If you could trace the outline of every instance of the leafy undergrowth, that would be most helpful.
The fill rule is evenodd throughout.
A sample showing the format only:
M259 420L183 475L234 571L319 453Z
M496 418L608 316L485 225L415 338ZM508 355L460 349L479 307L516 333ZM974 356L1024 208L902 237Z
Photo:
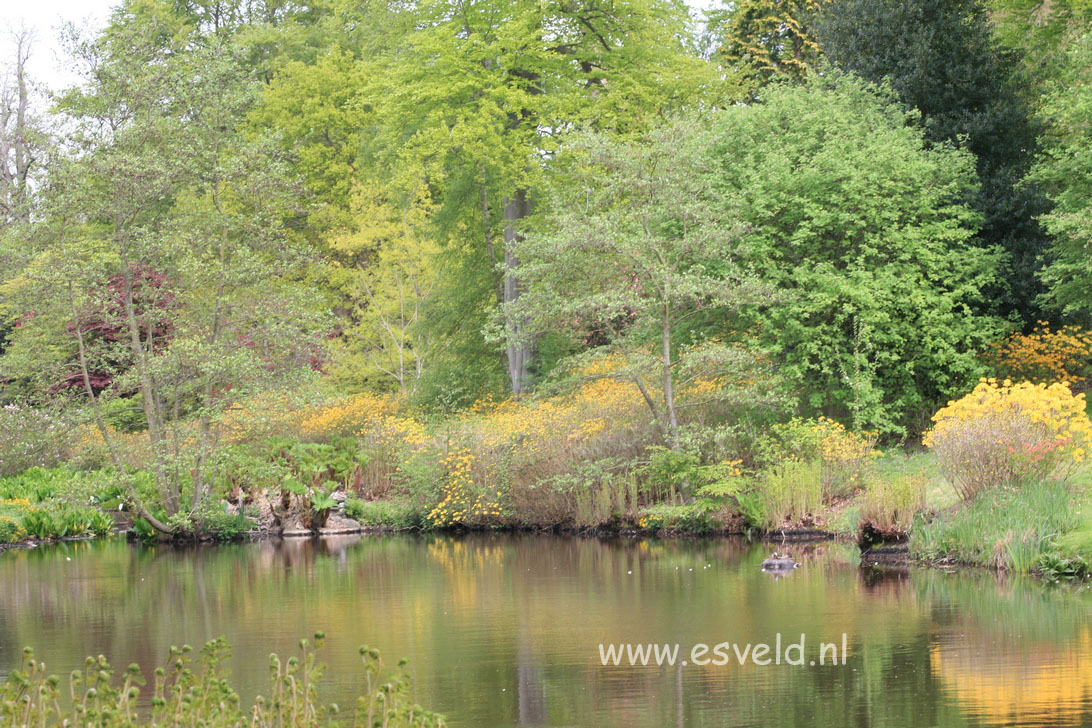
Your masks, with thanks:
M108 507L116 507L120 503L119 492L108 472L82 473L60 467L56 468L32 468L18 475L0 478L0 544L10 544L32 539L41 540L106 536L113 530L113 519L102 510Z
M139 728L145 726L203 726L207 728L308 728L347 726L401 728L443 728L443 718L414 704L411 681L401 661L394 676L384 674L378 650L360 647L363 672L363 691L354 708L345 710L320 703L317 688L323 678L324 666L316 661L316 651L325 639L322 633L316 633L314 646L301 640L301 656L282 661L274 654L270 659L270 694L244 703L228 682L226 664L231 651L221 638L207 643L196 660L191 647L172 648L166 666L155 669L151 690L153 696L148 714L141 714L137 701L146 682L138 665L131 665L117 676L104 657L88 658L84 670L72 672L63 688L61 678L45 674L45 666L24 649L22 664L0 688L0 724L13 727L60 728L67 726L95 726L99 728Z

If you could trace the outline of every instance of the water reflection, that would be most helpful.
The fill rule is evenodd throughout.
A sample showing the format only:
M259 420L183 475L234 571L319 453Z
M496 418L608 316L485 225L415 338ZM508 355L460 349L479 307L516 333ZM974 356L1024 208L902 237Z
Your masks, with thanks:
M324 698L344 703L358 689L357 645L379 646L389 658L410 657L421 702L447 713L455 726L683 726L848 725L893 726L1036 725L1092 725L1092 644L1088 590L1048 591L1034 584L998 579L986 574L858 568L855 549L837 544L815 544L791 550L803 567L778 580L759 570L768 550L736 540L610 540L531 536L418 537L350 536L333 539L268 541L220 547L132 547L123 543L79 543L0 555L0 670L15 666L21 646L32 643L51 669L62 673L79 666L85 653L104 653L116 664L157 664L171 644L198 643L223 634L234 646L234 681L246 697L264 691L268 654L292 652L298 638L322 628L330 637L324 656L332 679ZM681 660L696 642L773 642L777 632L814 644L848 639L848 665L833 667L775 665L601 666L599 643L679 643Z

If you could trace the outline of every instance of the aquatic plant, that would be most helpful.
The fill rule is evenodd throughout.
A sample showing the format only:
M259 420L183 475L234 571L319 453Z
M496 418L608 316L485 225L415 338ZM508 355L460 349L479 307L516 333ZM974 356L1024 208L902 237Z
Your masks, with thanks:
M135 728L159 726L204 726L208 728L309 728L351 726L362 728L443 728L444 718L413 703L411 683L402 661L393 675L384 674L380 653L373 648L359 648L364 677L364 690L354 709L343 712L337 704L322 705L317 691L325 668L315 657L325 638L319 631L313 645L306 640L300 642L301 655L284 661L273 654L270 659L270 696L256 698L249 709L227 681L226 663L231 651L223 638L207 642L196 660L191 646L172 647L166 663L153 672L151 707L144 716L138 700L147 681L138 665L132 664L118 676L103 656L87 658L84 669L71 672L65 692L60 677L49 675L30 649L24 650L21 664L0 688L0 724L17 728L63 728L67 726L94 726L98 728Z

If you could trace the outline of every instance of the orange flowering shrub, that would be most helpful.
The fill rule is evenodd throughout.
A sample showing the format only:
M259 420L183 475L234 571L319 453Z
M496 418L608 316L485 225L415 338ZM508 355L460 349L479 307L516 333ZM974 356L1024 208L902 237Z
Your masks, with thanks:
M1092 426L1086 413L1084 394L1074 395L1067 384L1059 382L1051 384L1014 383L1010 380L982 379L971 393L941 409L933 417L934 427L924 437L924 444L935 452L945 474L965 500L970 500L982 489L1009 483L1021 483L1057 475L1073 464L1085 460L1092 446Z
M1014 333L1002 340L994 343L985 353L984 358L993 369L998 377L1018 381L1025 380L1033 382L1065 382L1075 388L1082 389L1086 387L1092 374L1092 332L1077 326L1067 326L1053 331L1047 322L1039 322L1038 326L1029 334Z

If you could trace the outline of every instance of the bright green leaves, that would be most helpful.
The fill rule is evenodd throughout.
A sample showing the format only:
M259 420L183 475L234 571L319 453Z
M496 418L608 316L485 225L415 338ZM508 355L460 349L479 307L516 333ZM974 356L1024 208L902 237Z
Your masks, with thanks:
M843 418L856 417L860 426L901 434L977 372L974 353L997 329L995 320L976 314L984 290L997 276L998 253L970 245L980 218L960 202L976 184L970 155L944 146L928 147L906 113L887 95L854 78L836 75L800 87L772 86L763 91L764 104L728 109L719 116L714 149L719 181L746 230L741 246L755 270L791 298L759 312L759 338L783 364L782 372L800 389L808 412Z

